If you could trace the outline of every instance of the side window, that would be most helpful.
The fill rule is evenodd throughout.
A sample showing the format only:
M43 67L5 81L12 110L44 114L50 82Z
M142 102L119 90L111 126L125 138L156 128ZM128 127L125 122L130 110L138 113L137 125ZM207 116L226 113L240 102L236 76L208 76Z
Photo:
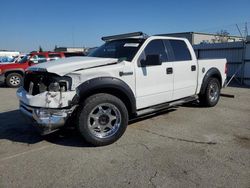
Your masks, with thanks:
M37 55L38 59L38 63L43 63L47 61L47 60L46 56L42 55Z
M61 55L59 54L49 54L49 59L52 60L56 60L61 58Z
M31 56L33 57L29 60L36 64L37 63L43 63L47 61L47 60L46 56L42 55L33 55L35 56Z
M36 64L37 62L38 64L38 57L39 56L35 55L31 57L30 60L31 61Z
M174 61L185 61L192 60L190 52L185 42L181 40L165 40L165 44L167 48L168 53L171 57L171 60Z
M149 43L144 50L139 59L141 60L143 59L145 60L147 55L160 55L160 59L163 63L164 62L168 61L167 55L166 53L164 44L162 40L156 39L158 40L154 40L150 42Z

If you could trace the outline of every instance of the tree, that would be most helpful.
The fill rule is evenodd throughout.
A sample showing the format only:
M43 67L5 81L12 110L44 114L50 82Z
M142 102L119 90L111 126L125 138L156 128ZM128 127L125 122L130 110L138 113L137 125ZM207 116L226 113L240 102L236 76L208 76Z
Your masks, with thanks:
M58 47L57 45L56 45L55 45L54 50L55 52Z
M230 33L226 30L221 29L221 30L216 33L215 38L213 41L214 42L222 42L220 43L224 42L228 42L229 38L230 39L229 35Z
M217 36L218 35L226 37L229 36L230 33L226 30L222 30L224 29L220 30L221 31L217 32Z
M43 52L43 50L40 44L39 48L39 52Z

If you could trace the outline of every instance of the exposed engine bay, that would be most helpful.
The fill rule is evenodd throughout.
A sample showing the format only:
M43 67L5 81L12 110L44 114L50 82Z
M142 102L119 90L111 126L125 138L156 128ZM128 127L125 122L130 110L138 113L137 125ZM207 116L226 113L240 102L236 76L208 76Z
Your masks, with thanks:
M46 91L57 92L64 92L70 90L72 84L72 80L70 77L66 76L59 76L55 74L46 72L28 72L25 74L23 88L31 95L36 95L42 93Z
M72 78L68 76L60 76L56 74L45 72L28 71L25 75L23 83L23 87L20 87L17 91L17 95L20 99L21 104L25 104L29 106L47 108L70 108L74 97L77 93L75 91L71 91L72 82Z

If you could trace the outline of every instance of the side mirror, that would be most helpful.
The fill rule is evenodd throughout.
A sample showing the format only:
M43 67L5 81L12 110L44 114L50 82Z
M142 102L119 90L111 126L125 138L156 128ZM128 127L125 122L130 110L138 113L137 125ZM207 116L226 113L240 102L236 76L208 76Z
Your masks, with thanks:
M148 55L146 56L146 60L141 60L141 62L140 62L142 67L145 66L152 66L161 65L162 63L160 59L160 55L156 54L158 55Z
M30 66L34 64L34 62L32 61L28 61L28 65Z

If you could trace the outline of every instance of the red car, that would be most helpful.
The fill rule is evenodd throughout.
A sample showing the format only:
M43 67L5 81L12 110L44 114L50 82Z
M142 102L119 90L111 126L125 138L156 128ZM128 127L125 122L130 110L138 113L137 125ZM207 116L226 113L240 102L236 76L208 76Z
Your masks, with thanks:
M28 55L22 58L19 62L12 64L6 64L0 65L0 82L5 82L7 86L12 87L18 87L21 85L23 76L26 69L29 67L38 63L43 63L48 61L55 60L60 58L64 58L65 56L63 52L33 52Z

